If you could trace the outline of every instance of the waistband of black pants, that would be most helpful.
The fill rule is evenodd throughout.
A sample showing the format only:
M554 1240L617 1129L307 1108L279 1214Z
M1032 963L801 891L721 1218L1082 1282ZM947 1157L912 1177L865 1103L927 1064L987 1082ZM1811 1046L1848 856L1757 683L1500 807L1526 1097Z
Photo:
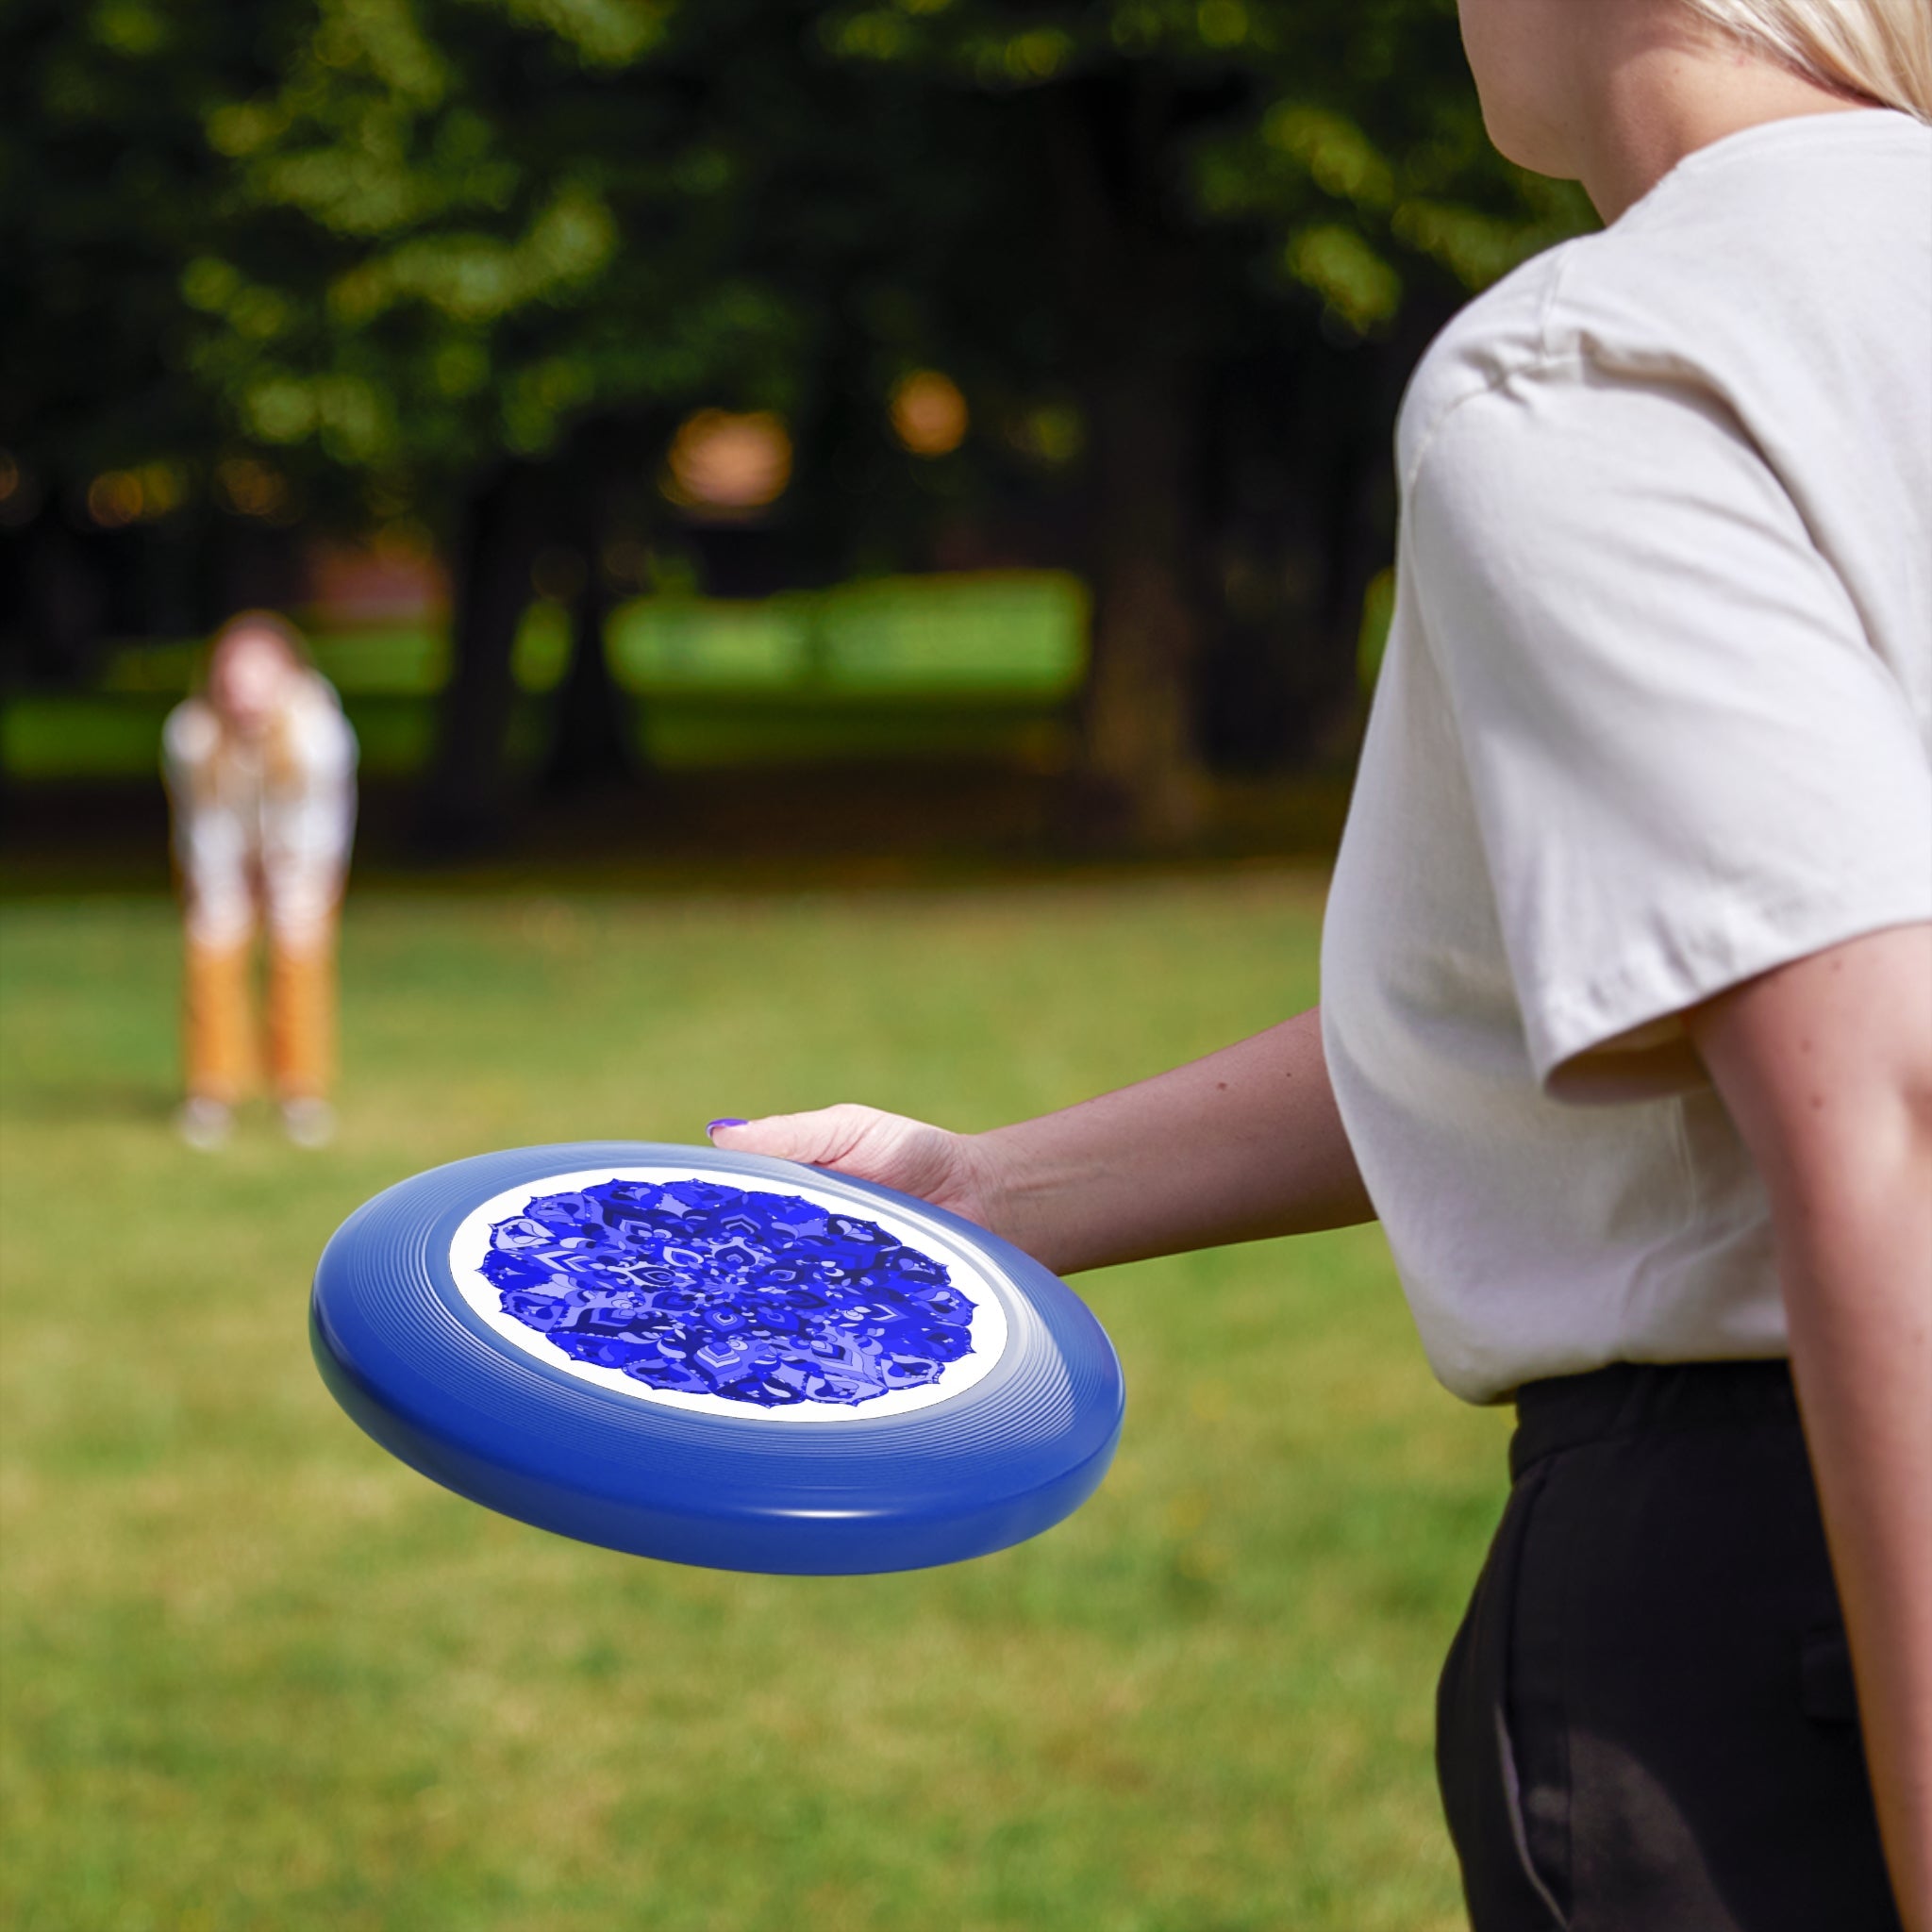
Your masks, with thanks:
M1518 1424L1510 1443L1510 1470L1514 1479L1549 1456L1593 1442L1657 1432L1714 1426L1798 1422L1798 1411L1789 1363L1783 1358L1659 1364L1617 1363L1585 1374L1524 1384L1516 1397Z

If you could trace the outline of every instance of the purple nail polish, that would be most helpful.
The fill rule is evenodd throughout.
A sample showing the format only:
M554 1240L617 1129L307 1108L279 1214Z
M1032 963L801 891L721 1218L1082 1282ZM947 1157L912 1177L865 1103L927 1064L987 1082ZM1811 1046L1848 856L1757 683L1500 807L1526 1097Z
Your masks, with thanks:
M706 1129L708 1136L720 1128L732 1127L747 1124L747 1121L736 1118L724 1118L711 1121Z

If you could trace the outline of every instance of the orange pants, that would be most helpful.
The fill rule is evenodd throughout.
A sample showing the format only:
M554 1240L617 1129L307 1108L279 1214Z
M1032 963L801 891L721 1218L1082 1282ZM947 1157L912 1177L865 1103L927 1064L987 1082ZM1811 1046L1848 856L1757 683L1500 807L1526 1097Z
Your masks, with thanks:
M191 1095L233 1105L258 1086L261 1066L253 988L255 945L252 938L222 948L190 940L186 951L184 1029L187 1090ZM299 949L269 939L267 1068L276 1099L322 1098L329 1091L334 1070L336 1020L336 936L332 922Z

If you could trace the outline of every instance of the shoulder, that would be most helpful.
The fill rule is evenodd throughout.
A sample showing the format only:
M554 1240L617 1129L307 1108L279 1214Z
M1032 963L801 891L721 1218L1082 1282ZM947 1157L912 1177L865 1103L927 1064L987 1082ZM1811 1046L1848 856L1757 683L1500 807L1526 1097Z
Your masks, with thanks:
M1573 258L1598 238L1588 237L1558 245L1526 262L1461 309L1436 338L1418 365L1405 393L1398 421L1398 473L1405 485L1412 480L1426 451L1445 422L1465 404L1490 393L1546 360L1547 320Z
M1721 390L1726 341L1743 322L1754 297L1749 276L1712 270L1707 251L1692 245L1690 273L1671 258L1688 239L1674 231L1659 235L1641 208L1612 228L1558 245L1520 267L1456 316L1426 351L1404 400L1398 444L1403 483L1410 486L1449 424L1504 413L1485 406L1624 382L1653 383L1660 378Z
M202 764L214 755L220 743L220 727L211 708L200 697L190 697L170 711L164 723L162 740L164 758L171 763L189 769Z
M1922 357L1925 330L1932 327L1932 129L1901 114L1878 111L1758 125L1691 155L1609 229L1564 243L1529 261L1461 310L1430 346L1406 392L1398 436L1401 481L1407 489L1446 425L1477 401L1528 391L1649 391L1661 384L1757 428L1853 355L1871 368Z
M304 766L323 772L354 761L357 741L333 687L319 672L306 672L289 711L288 727L291 743Z

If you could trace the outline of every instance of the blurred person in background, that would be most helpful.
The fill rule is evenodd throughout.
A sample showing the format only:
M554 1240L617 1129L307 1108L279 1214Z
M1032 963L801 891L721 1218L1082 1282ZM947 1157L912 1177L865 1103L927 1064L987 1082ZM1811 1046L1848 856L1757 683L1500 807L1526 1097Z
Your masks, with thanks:
M1396 611L1324 923L1322 1007L1206 1059L1057 1114L969 1136L858 1106L712 1126L719 1145L826 1165L924 1197L991 1227L1059 1272L1380 1218L1435 1372L1457 1395L1517 1406L1509 1500L1438 1690L1437 1768L1475 1932L1932 1932L1932 10L1924 0L1460 0L1462 29L1491 139L1520 166L1583 183L1607 226L1529 261L1471 305L1429 349L1403 402Z
M249 611L228 621L211 642L203 690L175 708L166 722L162 749L186 931L183 1022L187 1096L175 1118L182 1138L199 1150L218 1147L231 1131L234 1107L257 1086L261 1063L253 993L257 935L265 924L268 943L267 1069L286 1134L297 1146L319 1147L331 1139L336 1119L329 1099L335 1049L337 920L354 827L357 743L333 688L313 667L298 631L274 612Z

